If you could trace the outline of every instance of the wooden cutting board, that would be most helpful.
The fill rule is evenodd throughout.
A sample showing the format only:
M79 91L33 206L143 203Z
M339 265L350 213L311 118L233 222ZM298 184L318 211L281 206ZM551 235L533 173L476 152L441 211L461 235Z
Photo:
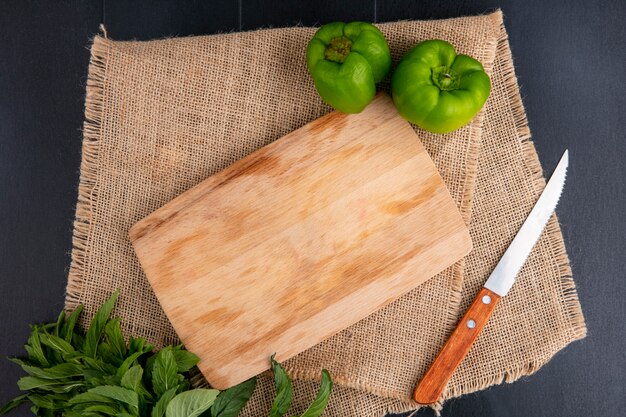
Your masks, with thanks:
M399 116L390 98L381 94L360 114L350 116L336 111L312 122L252 154L201 183L135 224L129 232L135 251L164 310L186 347L201 358L199 368L213 387L223 390L268 369L272 353L280 362L286 360L374 312L420 284L466 255L471 248L469 233L436 168L410 125Z

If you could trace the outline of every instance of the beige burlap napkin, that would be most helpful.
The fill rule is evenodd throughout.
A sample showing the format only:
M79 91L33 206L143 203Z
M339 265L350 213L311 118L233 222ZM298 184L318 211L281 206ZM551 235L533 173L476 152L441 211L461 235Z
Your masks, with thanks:
M66 303L68 311L84 302L88 319L116 287L123 290L116 310L128 335L144 336L158 345L177 343L177 337L158 304L134 254L127 235L130 226L177 195L240 158L329 111L316 94L306 70L304 51L314 28L285 28L242 33L141 42L118 42L98 37L94 41L88 81L80 185ZM443 136L416 130L436 164L471 229L475 250L465 259L392 304L287 362L286 366L294 378L297 395L292 412L299 412L314 394L321 367L329 368L337 384L327 414L339 416L373 416L416 408L410 399L411 390L437 353L458 318L497 261L534 203L544 184L541 169L527 127L500 11L488 15L436 21L380 24L396 60L414 44L428 38L443 38L454 44L459 52L477 57L492 76L493 92L484 110L467 127ZM534 372L566 344L585 335L585 327L558 224L554 217L521 273L513 292L501 302L487 328L448 386L445 399ZM266 414L273 394L271 378L262 376L256 393L243 414L255 417Z

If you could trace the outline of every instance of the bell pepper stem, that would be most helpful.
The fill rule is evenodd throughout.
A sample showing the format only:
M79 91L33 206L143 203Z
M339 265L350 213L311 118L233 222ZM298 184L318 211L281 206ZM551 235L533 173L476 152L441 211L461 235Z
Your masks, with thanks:
M453 69L446 66L441 66L432 68L432 81L439 89L443 91L447 91L454 90L458 88L460 84L460 75L455 71Z
M351 51L352 44L351 40L344 36L340 36L332 39L326 47L324 54L326 59L335 62L339 63L343 63L346 58Z

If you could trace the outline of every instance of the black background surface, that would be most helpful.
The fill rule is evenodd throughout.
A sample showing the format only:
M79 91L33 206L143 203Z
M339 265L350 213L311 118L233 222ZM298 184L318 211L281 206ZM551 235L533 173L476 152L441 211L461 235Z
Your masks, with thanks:
M51 1L0 0L0 356L21 355L31 322L53 321L62 307L70 257L72 224L76 202L89 40L104 21L113 40L144 39L303 24L320 24L335 20L366 20L380 22L402 19L431 19L476 14L502 7L533 138L547 174L551 172L564 149L569 148L571 161L567 185L558 210L588 328L588 338L565 349L536 374L513 384L503 385L447 403L443 416L577 416L624 415L626 408L626 219L624 206L626 202L626 99L626 8L623 1L483 1L435 0L413 1L354 0L345 2L236 0L188 1L93 0ZM15 382L22 373L16 365L0 359L0 404L18 393ZM31 415L25 406L12 415ZM433 415L428 409L418 415Z

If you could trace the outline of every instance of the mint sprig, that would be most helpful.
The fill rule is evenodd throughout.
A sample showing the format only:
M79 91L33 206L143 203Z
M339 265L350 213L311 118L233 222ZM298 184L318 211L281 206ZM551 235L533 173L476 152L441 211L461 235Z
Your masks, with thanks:
M130 337L127 343L122 336L119 318L109 318L119 295L117 290L98 310L85 333L76 325L84 307L79 305L69 316L62 312L55 323L31 326L31 334L25 346L26 358L9 358L28 374L18 380L18 387L25 392L0 408L1 416L23 403L30 403L33 415L49 417L100 417L104 416L131 417L236 417L252 395L256 384L256 377L224 391L202 388L192 389L189 373L200 360L196 355L184 349L182 345L166 347L157 352L145 339ZM292 399L291 381L282 366L271 357L271 362L278 394L270 412L270 417L282 417L289 409ZM318 396L301 417L317 417L322 414L330 397L332 386L328 372L323 369L321 386Z

